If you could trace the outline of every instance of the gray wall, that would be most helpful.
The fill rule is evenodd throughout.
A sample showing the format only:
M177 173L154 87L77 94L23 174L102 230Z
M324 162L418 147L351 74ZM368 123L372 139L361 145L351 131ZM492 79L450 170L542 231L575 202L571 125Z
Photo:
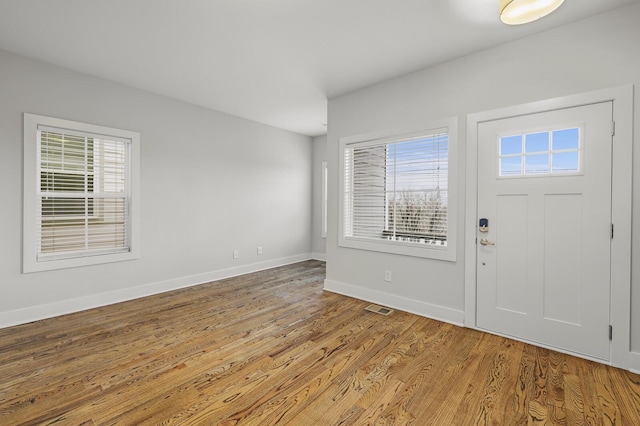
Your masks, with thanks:
M311 233L312 239L312 253L313 257L323 261L326 257L326 238L322 237L322 209L323 205L322 194L322 163L327 161L327 140L326 135L313 138L313 169L312 208L312 229Z
M464 251L466 115L487 110L629 84L636 84L634 122L636 144L640 127L640 53L640 3L474 54L329 100L328 156L330 169L329 232L327 246L327 288L340 288L345 292L427 315L455 322L464 317ZM338 184L339 138L362 134L400 129L420 130L429 121L456 116L459 122L458 200L459 212L457 226L458 231L456 263L342 248L338 246ZM635 173L633 253L633 265L640 265L640 222L638 217L640 198L640 173ZM633 350L640 351L640 309L634 309L632 322ZM633 307L640 307L640 283L635 266L633 272ZM393 283L384 283L384 270L393 271ZM640 157L637 149L634 158L634 168L640 171Z
M311 250L312 139L307 137L156 95L0 51L0 232L0 326L8 325L116 301L309 258ZM26 112L141 132L141 218L142 258L134 261L30 274L21 274L22 220L23 116ZM240 259L232 259L233 249L240 249ZM263 247L263 255L257 256L257 246Z

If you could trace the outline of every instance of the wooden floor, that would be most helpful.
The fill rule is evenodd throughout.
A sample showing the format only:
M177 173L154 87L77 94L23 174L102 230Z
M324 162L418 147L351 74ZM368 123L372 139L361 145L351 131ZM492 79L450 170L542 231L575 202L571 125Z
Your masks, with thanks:
M228 425L349 425L353 424L476 425L564 424L569 425L640 425L640 376L628 372L502 338L397 311L387 317L363 310L369 303L322 291L324 263L310 261L97 309L0 330L0 424L111 425L177 424Z

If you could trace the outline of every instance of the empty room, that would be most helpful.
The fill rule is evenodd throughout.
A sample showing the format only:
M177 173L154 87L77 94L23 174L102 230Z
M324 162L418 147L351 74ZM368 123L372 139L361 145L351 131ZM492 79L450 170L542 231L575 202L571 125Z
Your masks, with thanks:
M640 279L640 149L640 0L367 0L182 0L55 0L0 0L0 425L640 425Z

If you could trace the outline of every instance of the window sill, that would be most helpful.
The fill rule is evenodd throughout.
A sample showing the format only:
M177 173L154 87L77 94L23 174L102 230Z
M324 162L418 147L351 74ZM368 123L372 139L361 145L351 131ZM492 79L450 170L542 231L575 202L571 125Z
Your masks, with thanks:
M117 262L135 260L139 258L139 254L133 251L122 253L90 255L82 257L77 257L64 259L36 260L31 261L25 260L23 264L23 273L29 273L38 272L61 269L78 267Z
M347 237L342 237L338 246L349 248L363 250L380 252L397 255L408 256L455 262L456 260L456 253L454 248L449 245L444 245L418 244L399 241L377 241Z

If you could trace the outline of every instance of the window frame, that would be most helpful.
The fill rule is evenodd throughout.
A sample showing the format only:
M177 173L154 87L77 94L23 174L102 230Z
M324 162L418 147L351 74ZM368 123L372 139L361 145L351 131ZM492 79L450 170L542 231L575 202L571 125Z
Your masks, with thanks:
M456 261L457 231L457 193L457 177L458 123L457 116L431 122L419 131L388 131L343 137L339 139L339 220L339 232L338 245L342 247L400 255L449 261ZM345 149L354 146L364 147L389 142L395 142L438 134L445 132L448 136L448 150L447 163L448 167L447 184L447 245L443 246L410 243L399 241L395 241L353 238L346 235L345 226L348 222L347 214L345 182L346 162Z
M23 187L23 273L28 273L101 264L138 259L140 255L139 198L140 174L140 134L136 132L28 113L24 113L24 121L23 146L24 150ZM36 240L38 229L37 201L40 182L39 169L39 157L37 136L39 127L52 128L72 132L130 141L128 170L129 182L129 215L128 219L129 231L129 250L125 252L102 253L98 251L68 258L54 258L38 260L38 251ZM43 220L59 219L64 220L64 218L43 218Z
M321 237L326 239L328 230L328 192L328 172L327 161L322 162L322 182L321 186L322 196L322 214L321 221L322 219L321 230Z

